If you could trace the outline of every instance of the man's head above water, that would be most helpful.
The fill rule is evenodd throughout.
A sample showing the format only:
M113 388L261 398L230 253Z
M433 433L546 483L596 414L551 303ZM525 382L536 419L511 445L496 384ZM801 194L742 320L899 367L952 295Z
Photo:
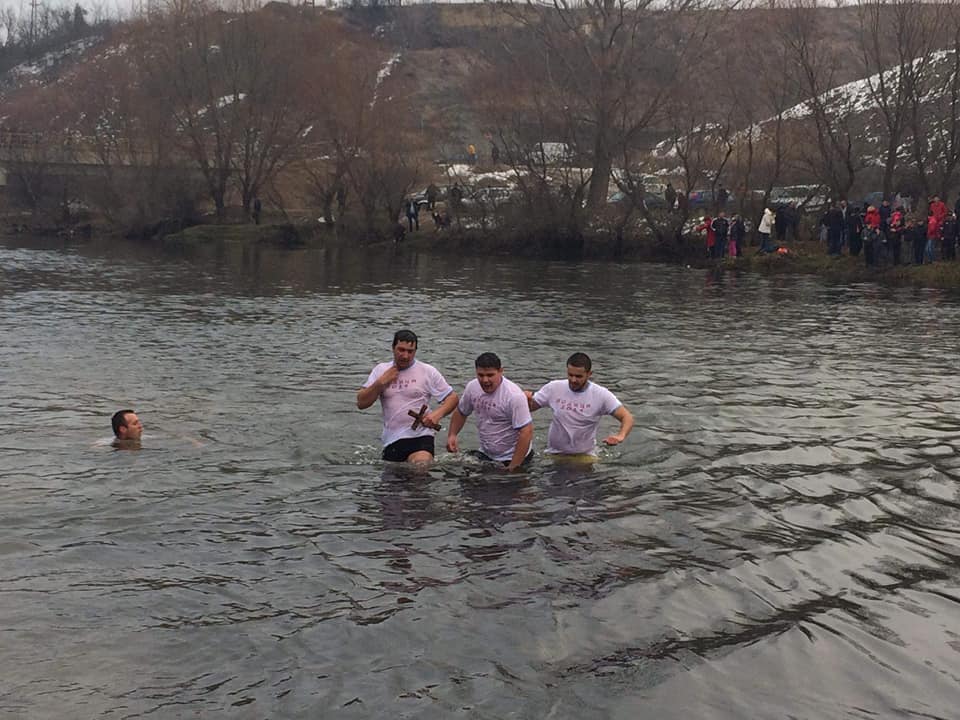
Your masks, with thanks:
M132 442L139 442L141 438L143 430L143 426L140 420L134 411L129 409L125 409L117 412L113 415L111 421L113 430L116 440L123 442L127 441Z

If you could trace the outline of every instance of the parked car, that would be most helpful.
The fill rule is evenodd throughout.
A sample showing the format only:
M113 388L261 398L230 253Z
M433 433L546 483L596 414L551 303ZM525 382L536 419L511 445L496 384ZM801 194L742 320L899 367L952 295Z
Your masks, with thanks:
M819 212L826 209L829 205L829 198L824 187L820 185L795 185L791 186L775 187L771 190L768 203L772 206L777 206L794 204L797 208L809 212Z
M429 206L429 202L427 198L427 192L425 188L412 194L409 198L415 202L418 210L419 211Z
M467 206L474 205L482 205L486 207L495 207L513 200L516 194L514 188L503 186L486 186L466 190L463 204Z
M693 190L688 193L689 208L713 208L716 204L716 197L714 191L710 190ZM729 208L736 202L733 193L728 192L725 207Z
M645 191L643 195L643 204L649 209L666 209L666 202L664 196L651 192ZM630 198L623 192L618 190L610 195L607 200L608 204L617 204L627 202Z
M543 162L546 164L564 164L573 161L573 152L568 144L560 142L540 142L535 144L531 151L531 157L534 162Z

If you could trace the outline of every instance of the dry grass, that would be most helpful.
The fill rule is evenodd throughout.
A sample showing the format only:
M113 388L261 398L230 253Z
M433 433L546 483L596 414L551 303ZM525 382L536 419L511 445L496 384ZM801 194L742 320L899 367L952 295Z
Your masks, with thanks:
M866 266L864 255L853 257L846 255L834 257L827 254L823 245L815 241L790 244L788 254L757 255L754 248L747 248L747 253L742 259L724 259L723 265L727 267L739 267L766 273L797 273L818 275L833 281L845 283L874 282L895 285L938 288L960 288L960 261L938 261L931 264L893 266L888 263L880 268ZM902 258L907 259L911 254L910 248L904 243Z

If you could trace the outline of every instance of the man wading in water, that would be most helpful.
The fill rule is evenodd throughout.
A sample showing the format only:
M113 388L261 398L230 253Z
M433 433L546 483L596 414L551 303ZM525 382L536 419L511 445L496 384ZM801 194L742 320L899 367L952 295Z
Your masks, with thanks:
M591 381L593 364L586 354L578 352L571 355L567 362L567 380L554 380L546 384L535 393L525 392L531 412L543 407L550 407L554 414L549 430L546 454L597 456L596 435L601 419L609 414L620 422L619 432L607 436L603 442L607 445L616 445L624 441L634 425L633 417L611 391Z
M439 426L439 421L454 410L459 398L438 370L431 365L415 360L418 343L418 337L410 330L401 330L395 333L392 347L394 360L376 365L363 385L357 392L357 408L366 409L380 399L383 415L383 460L396 462L429 463L435 455L435 433ZM436 409L426 414L421 409L430 403L432 398L440 403Z

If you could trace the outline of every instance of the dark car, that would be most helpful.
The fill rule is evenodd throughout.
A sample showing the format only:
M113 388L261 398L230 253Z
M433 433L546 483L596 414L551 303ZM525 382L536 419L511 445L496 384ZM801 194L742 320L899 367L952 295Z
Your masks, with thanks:
M644 192L643 197L643 205L649 209L665 209L667 206L664 196L649 192ZM627 195L621 191L617 191L610 195L607 201L610 204L618 204L628 201Z
M711 190L693 190L688 193L689 208L712 208L717 204L716 193ZM733 194L728 192L725 203L726 207L732 205L735 200Z
M411 195L408 199L413 200L416 204L418 211L429 206L429 202L427 198L427 192L425 188Z
M792 185L794 186L773 187L770 193L768 203L771 207L788 206L792 205L804 212L816 213L826 210L830 205L828 195L825 187L818 185Z

